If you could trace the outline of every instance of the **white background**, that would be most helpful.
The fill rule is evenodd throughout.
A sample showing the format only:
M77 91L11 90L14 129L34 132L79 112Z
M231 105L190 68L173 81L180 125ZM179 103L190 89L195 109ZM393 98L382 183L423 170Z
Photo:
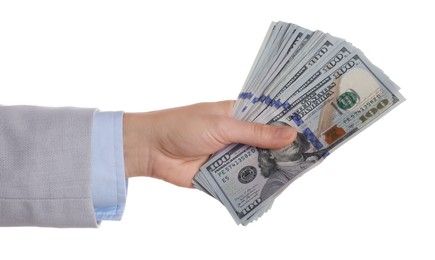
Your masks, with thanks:
M98 229L0 228L0 259L88 259L89 254L97 259L399 259L435 259L435 206L434 136L433 119L435 87L433 81L434 39L432 26L435 22L429 1L222 1L42 1L0 1L0 103L5 105L20 104L51 106L97 107L102 110L149 111L207 101L234 99L242 86L271 21L283 21L295 23L312 30L318 29L346 39L364 51L366 55L400 86L407 101L343 146L316 168L295 182L276 200L273 208L258 221L245 227L236 225L224 207L200 191L179 188L161 181L146 178L130 180L127 207L122 222L106 222Z

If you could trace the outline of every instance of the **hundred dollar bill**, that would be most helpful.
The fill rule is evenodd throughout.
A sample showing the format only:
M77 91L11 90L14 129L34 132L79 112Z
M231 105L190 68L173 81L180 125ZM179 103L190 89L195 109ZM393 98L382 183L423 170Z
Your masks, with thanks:
M288 125L298 129L298 134L294 143L282 149L276 150L265 150L238 144L230 145L212 156L196 175L193 181L195 187L214 197L224 204L237 223L246 224L258 218L271 207L276 197L293 181L320 162L338 147L353 137L404 100L398 91L399 87L393 82L378 68L369 62L361 52L344 40L319 31L313 32L299 26L282 22L271 24L261 47L233 109L233 116L237 119L277 125Z
M268 123L270 119L275 117L276 115L285 114L295 106L294 102L304 93L305 93L313 88L317 88L327 82L326 79L330 79L330 76L325 78L325 76L344 65L352 54L358 50L348 43L342 43L326 55L321 57L322 61L315 62L312 67L308 67L310 71L306 73L301 77L297 76L301 73L296 73L296 76L291 78L283 87L279 87L280 91L276 94L273 94L274 98L268 100L262 104L258 105L263 109L260 114L259 112L252 121L264 123ZM308 61L308 64L312 63L319 56L315 56L312 60ZM304 70L305 66L297 72L304 71Z
M293 24L287 24L282 22L272 23L263 44L257 57L236 103L234 111L238 111L240 107L259 92L262 92L264 88L265 82L272 80L276 74L280 72L282 67L289 63L310 38L313 32ZM233 115L237 118L237 114Z
M285 49L284 53L280 53L283 57L276 62L270 69L265 69L266 75L263 75L262 79L255 91L250 92L245 101L242 110L234 110L238 113L234 113L234 117L240 120L250 121L249 117L255 114L256 104L260 101L264 101L270 92L276 91L275 86L285 78L288 77L288 72L293 70L291 69L299 63L300 55L299 55L311 42L316 41L324 37L324 33L316 31L313 35L311 31L304 31L300 29L294 35L294 37L285 45L290 47L290 49Z
M260 117L264 118L269 114L282 107L289 107L288 99L294 96L305 89L316 79L326 72L325 67L328 66L330 70L342 60L352 53L355 49L351 44L344 42L338 42L332 37L328 35L325 35L324 39L317 44L318 46L313 47L311 53L307 53L292 70L288 72L286 77L273 85L270 91L264 93L262 96L253 98L251 104L246 106L255 106L249 116L248 115L247 121L253 121Z
M242 91L239 96L235 105L235 108L239 106L250 93L255 92L256 87L255 83L259 76L267 65L268 60L269 61L272 54L273 50L279 48L279 45L287 27L291 26L291 25L279 22L272 22L255 60L254 63L242 88Z
M404 100L403 96L397 91L397 87L358 50L340 62L339 66L330 69L306 88L293 95L295 88L290 91L288 97L289 107L283 107L272 114L267 123L277 125L288 125L298 129L298 135L295 141L289 146L276 150L266 150L239 144L230 145L215 155L205 164L201 168L202 176L206 178L211 188L219 199L227 208L237 223L246 224L263 212L269 207L271 202L292 182L320 162L338 147L378 119Z

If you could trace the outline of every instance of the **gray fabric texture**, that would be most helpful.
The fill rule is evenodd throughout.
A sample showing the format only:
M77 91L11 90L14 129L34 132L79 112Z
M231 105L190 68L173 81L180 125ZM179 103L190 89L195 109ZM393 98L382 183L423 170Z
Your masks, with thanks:
M96 109L69 108L52 108L29 106L0 106L0 226L29 226L52 227L97 227L94 210L93 211L91 176L91 142L93 115Z

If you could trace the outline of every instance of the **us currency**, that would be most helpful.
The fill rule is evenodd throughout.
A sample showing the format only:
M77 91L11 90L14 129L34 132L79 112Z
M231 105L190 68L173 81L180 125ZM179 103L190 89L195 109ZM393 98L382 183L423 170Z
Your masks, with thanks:
M260 86L269 90L259 89L255 94L269 97L253 103L251 97L240 102L234 113L242 113L246 110L245 106L251 106L244 117L252 121L276 125L287 125L295 128L299 131L296 140L288 146L277 150L267 150L240 144L232 144L212 156L202 167L194 179L194 185L219 200L227 209L237 223L245 225L256 219L269 209L281 192L295 180L314 167L335 150L405 100L403 96L398 92L399 88L378 68L371 63L360 50L341 40L336 40L331 36L324 35L311 42L304 43L307 48L299 50L299 56L293 57L294 64L287 64L289 69L280 80Z
M272 75L280 72L282 67L291 61L310 38L312 34L312 32L304 28L295 25L278 22L271 25L268 32L270 39L262 46L254 64L241 92L240 97L243 99L239 99L235 106L235 112L247 99L249 100L255 93L262 92L266 81L274 79L274 75ZM275 52L270 50L275 48ZM236 118L238 114L233 114ZM244 118L237 118L241 120ZM281 67L277 69L277 66Z
M308 64L313 64L314 60L320 56L316 56L306 64L303 68L309 68L310 70L301 77L293 77L282 87L278 94L274 95L274 99L270 99L260 105L263 109L252 121L263 123L268 123L270 118L274 118L278 114L283 114L294 107L296 98L307 92L307 91L317 87L318 84L325 84L325 75L326 75L338 67L342 66L346 63L349 56L358 51L357 49L347 43L343 43L339 45L327 55L320 57L323 58L321 62L315 62L313 67L309 67ZM301 74L300 69L296 75Z
M241 113L234 113L235 118L241 120L250 121L249 116L255 113L255 105L260 98L266 97L266 93L273 92L276 82L280 82L283 78L288 77L287 71L291 71L293 66L297 63L297 59L300 52L310 40L319 38L318 31L314 35L309 31L302 31L300 28L294 35L290 42L286 43L291 47L288 51L284 51L283 58L275 60L275 64L265 69L266 74L261 81L257 82L258 84L254 91L248 92L247 98L241 111ZM252 102L248 101L252 100Z
M290 103L288 102L289 96L293 96L305 89L317 78L326 72L325 66L329 67L326 69L331 69L356 49L353 46L345 42L337 43L334 38L327 36L319 42L318 46L312 49L311 53L307 53L297 66L293 67L293 70L289 71L286 77L276 83L272 82L272 86L270 91L266 91L259 96L253 98L251 104L247 104L246 107L251 106L255 107L251 109L252 113L247 117L247 121L256 121L260 115L264 117L276 110L282 107L286 108L290 106ZM294 85L300 85L292 91ZM244 113L243 110L237 113ZM266 112L265 115L261 113Z

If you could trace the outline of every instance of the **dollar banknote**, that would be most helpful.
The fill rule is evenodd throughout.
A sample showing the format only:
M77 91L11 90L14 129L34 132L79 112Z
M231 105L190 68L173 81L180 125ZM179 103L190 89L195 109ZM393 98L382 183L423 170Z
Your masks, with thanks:
M193 181L195 186L222 202L237 223L245 225L256 219L269 209L276 198L295 180L320 163L331 153L405 100L399 92L399 88L378 68L369 61L361 51L342 39L318 31L312 32L294 25L280 22L271 25L258 55L234 108L234 117L243 120L269 124L290 126L296 128L298 132L296 140L291 144L281 149L267 150L240 144L232 144L212 156L200 169ZM306 38L295 43L298 37ZM289 51L292 44L294 51Z

